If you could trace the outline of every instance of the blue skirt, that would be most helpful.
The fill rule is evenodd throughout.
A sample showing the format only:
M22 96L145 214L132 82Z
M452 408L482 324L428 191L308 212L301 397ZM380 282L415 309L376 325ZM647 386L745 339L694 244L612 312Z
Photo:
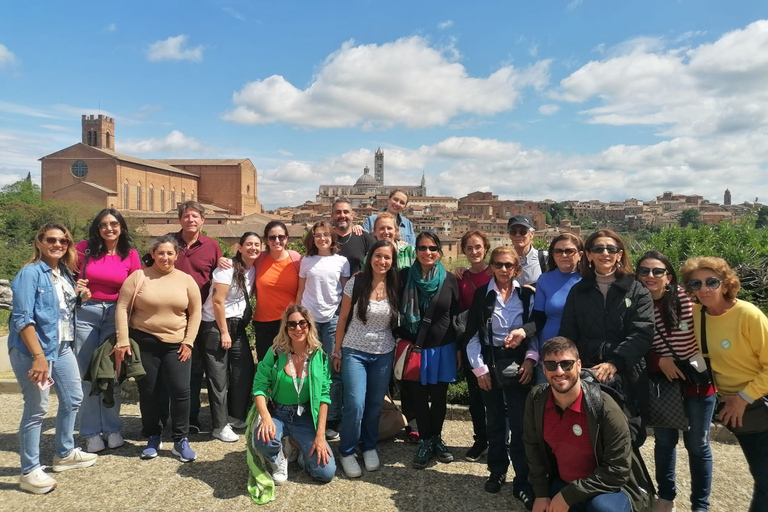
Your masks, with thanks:
M454 342L449 344L435 348L427 348L422 350L421 355L421 364L420 379L422 385L433 384L440 382L455 382L456 378L457 358L457 352L456 343Z

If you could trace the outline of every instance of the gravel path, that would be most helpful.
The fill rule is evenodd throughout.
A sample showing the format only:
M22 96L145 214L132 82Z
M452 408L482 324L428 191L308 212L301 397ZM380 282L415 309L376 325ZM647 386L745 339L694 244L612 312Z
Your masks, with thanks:
M511 485L505 485L498 495L490 495L482 490L487 474L484 463L471 463L459 460L471 443L471 422L455 420L446 422L444 436L458 460L450 464L434 464L422 471L412 469L409 463L415 447L398 439L382 443L379 450L383 466L378 472L367 474L355 481L346 478L340 468L334 481L326 485L317 485L293 463L289 470L289 483L276 489L276 501L261 508L251 503L245 488L247 472L244 441L222 443L205 434L193 435L190 440L198 455L197 461L184 465L170 455L170 440L156 460L142 461L138 458L142 445L138 406L134 403L124 403L126 446L116 450L107 450L92 468L64 472L55 476L59 483L58 489L46 496L34 496L18 490L19 461L17 432L22 408L21 394L16 393L0 394L0 511L28 511L37 510L66 511L177 511L218 511L289 510L293 512L394 511L412 512L435 511L524 511L523 507L511 495ZM715 457L714 485L711 511L741 512L748 509L752 485L745 461L738 446L713 442ZM677 510L690 510L687 462L684 450L680 450ZM53 453L53 419L50 414L44 424L42 450L44 463L50 464ZM642 451L652 473L653 439L649 439ZM50 411L56 411L56 397L51 395ZM205 424L209 417L207 406L201 415Z

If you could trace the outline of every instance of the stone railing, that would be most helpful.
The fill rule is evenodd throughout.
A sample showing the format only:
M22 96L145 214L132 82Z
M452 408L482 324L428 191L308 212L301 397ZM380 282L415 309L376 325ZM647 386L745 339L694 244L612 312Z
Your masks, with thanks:
M0 279L0 309L11 310L12 306L12 293L9 281L4 279Z

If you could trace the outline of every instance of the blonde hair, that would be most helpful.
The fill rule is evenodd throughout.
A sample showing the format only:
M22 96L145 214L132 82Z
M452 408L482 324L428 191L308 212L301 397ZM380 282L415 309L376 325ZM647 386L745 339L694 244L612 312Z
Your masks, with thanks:
M319 339L314 320L310 312L304 307L298 304L290 304L282 316L279 332L274 339L272 347L276 354L288 354L292 352L291 342L291 338L288 332L287 325L288 317L297 312L301 314L308 323L307 346L307 354L312 353L317 349L322 349L322 345Z
M708 269L717 274L721 281L724 292L724 296L726 300L735 300L740 288L740 281L736 273L723 258L707 256L689 258L680 269L681 279L683 285L686 289L694 271ZM688 292L694 302L699 303L695 294Z
M78 257L74 240L68 229L63 224L56 222L48 222L40 228L35 237L35 241L32 255L27 264L31 264L39 262L42 258L42 252L39 246L45 237L46 232L52 230L60 230L69 242L65 253L58 262L62 264L72 272L78 272Z
M519 257L514 247L506 246L501 246L495 248L491 253L489 261L489 265L494 269L493 265L496 260L496 258L503 255L507 255L511 256L515 265L514 270L513 277L519 277L522 273L522 268L519 261Z
M394 238L396 242L401 239L401 236L398 224L395 215L388 212L382 212L377 215L375 220L373 230L375 234L377 224L381 220L385 220L390 219L392 222L395 229L395 234Z

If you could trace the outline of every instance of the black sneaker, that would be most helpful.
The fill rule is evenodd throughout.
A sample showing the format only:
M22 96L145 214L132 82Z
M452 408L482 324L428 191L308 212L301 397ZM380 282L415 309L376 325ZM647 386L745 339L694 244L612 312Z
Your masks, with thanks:
M433 444L431 439L421 439L418 447L413 457L412 466L417 469L422 469L426 468L430 460L434 454Z
M493 493L498 493L500 490L502 485L506 480L506 474L496 473L491 473L486 482L484 488L486 492Z
M476 440L471 448L466 452L465 457L466 460L472 462L476 462L480 460L483 455L487 454L488 450L488 445L486 441Z
M433 451L439 462L445 463L449 463L453 461L454 457L442 440L441 436L437 435L432 437Z
M519 489L514 492L514 496L523 503L527 510L532 511L534 504L534 497L532 492L524 489Z

